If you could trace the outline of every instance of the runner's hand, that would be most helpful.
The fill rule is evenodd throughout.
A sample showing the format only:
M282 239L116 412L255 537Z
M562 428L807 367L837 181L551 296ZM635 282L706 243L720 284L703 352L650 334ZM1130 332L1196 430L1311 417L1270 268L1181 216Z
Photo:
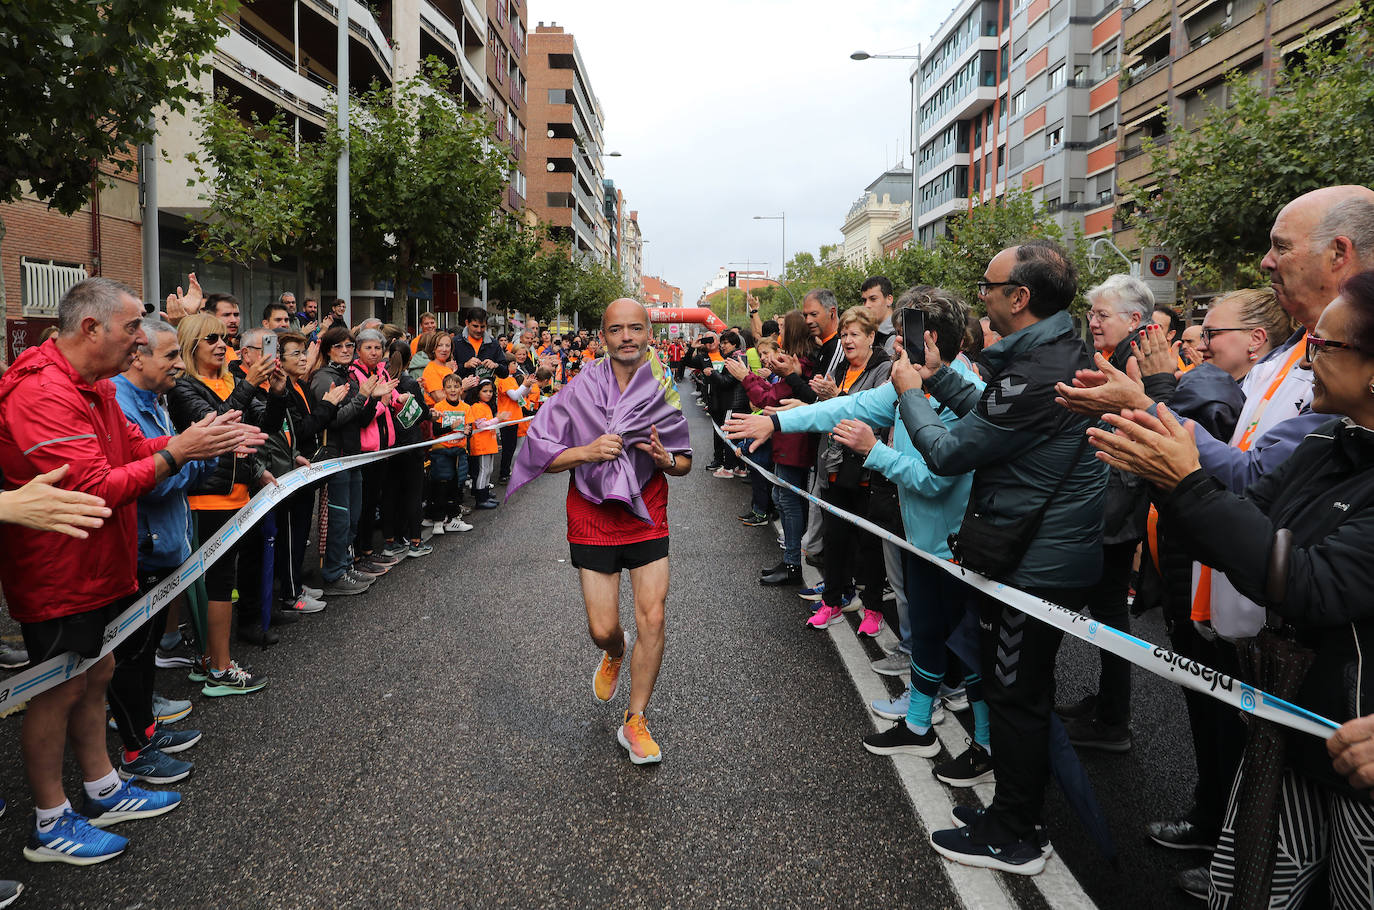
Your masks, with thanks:
M586 462L591 463L607 462L619 457L623 451L624 444L622 437L617 434L604 434L583 448Z
M42 531L53 531L80 539L88 538L85 528L99 528L112 513L102 498L77 491L63 489L55 485L69 472L69 465L64 465L54 470L38 475L23 486L13 491L0 492L0 522L11 523Z
M675 455L667 451L663 445L655 425L651 425L651 439L649 443L635 443L636 448L649 454L653 459L655 466L662 470L671 469L676 463Z

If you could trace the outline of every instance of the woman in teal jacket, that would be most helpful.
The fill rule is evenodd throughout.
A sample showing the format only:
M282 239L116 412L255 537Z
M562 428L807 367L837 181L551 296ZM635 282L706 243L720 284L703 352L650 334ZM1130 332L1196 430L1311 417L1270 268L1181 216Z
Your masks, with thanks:
M945 476L933 474L905 431L893 434L892 446L877 440L873 431L898 425L898 394L889 381L877 388L764 416L736 417L725 426L731 437L765 439L773 432L832 432L836 440L866 456L863 467L880 472L897 485L906 539L915 547L942 559L952 558L947 538L958 530L964 516L972 484L972 474ZM946 668L946 641L964 619L965 586L948 573L911 553L902 554L911 633L912 679L906 718L891 729L865 738L865 747L876 754L908 753L931 757L939 753L940 743L930 725L934 701ZM982 381L959 351L967 320L968 307L953 294L940 289L918 288L903 294L895 306L893 321L901 344L902 309L920 309L944 363L965 379L981 387ZM969 751L936 769L937 775L948 783L968 786L992 776L988 758L988 715L977 667L969 667L966 683L975 718L975 740ZM942 407L936 412L949 427L961 420L953 411Z

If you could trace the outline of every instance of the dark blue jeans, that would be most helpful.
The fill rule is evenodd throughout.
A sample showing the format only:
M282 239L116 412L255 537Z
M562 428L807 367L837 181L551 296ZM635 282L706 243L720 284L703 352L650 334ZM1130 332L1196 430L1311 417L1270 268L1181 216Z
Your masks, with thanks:
M752 499L752 510L760 514L767 514L770 510L771 502L772 482L756 471L750 471ZM740 446L747 460L767 470L772 471L771 442L765 442L757 451L750 453L749 448L753 440L747 440Z
M801 566L801 543L806 527L809 503L798 494L779 486L772 490L773 500L780 513L784 539L784 550L783 563ZM778 464L774 472L783 480L801 489L807 489L809 468Z
M356 535L362 507L362 472L358 467L333 474L327 479L328 508L328 521L325 559L322 574L326 582L334 582L352 565L351 548Z

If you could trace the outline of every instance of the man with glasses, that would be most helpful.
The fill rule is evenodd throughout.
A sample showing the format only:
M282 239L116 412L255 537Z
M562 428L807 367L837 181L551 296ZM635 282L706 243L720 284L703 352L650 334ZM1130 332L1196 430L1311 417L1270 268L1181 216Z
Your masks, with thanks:
M1089 421L1055 406L1055 387L1092 363L1067 311L1077 292L1077 274L1065 250L1051 241L1039 240L1002 250L989 263L977 290L1001 342L982 353L986 384L984 390L940 362L938 349L927 337L924 363L912 364L904 354L894 362L892 380L898 393L901 422L932 472L945 476L974 472L970 504L959 533L965 562L995 561L998 554L972 552L975 524L1002 530L1004 548L1022 553L994 577L1068 609L1081 610L1101 570L1106 468L1085 443ZM1049 774L1049 737L1056 656L1063 633L974 590L969 604L979 615L983 679L990 718L991 756L975 743L957 760L980 778L990 765L997 783L993 803L964 827L933 832L929 839L939 854L962 863L1026 875L1039 873L1046 863L1037 836ZM962 417L947 427L934 408L937 402Z

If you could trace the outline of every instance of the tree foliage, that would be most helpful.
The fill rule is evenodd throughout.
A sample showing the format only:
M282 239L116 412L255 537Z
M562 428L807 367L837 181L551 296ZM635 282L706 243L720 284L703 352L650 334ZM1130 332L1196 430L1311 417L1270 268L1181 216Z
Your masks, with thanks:
M1153 173L1160 175L1158 188L1128 187L1127 192L1135 207L1134 221L1147 243L1174 247L1180 252L1189 284L1224 288L1247 284L1259 279L1257 263L1269 246L1268 232L1278 211L1296 196L1321 186L1369 183L1374 172L1374 80L1369 79L1374 62L1374 2L1361 0L1347 30L1306 45L1304 58L1279 72L1272 93L1240 72L1230 74L1222 91L1225 99L1193 125L1171 117L1165 141L1149 145Z
M8 140L0 157L0 204L17 200L26 189L65 215L73 213L89 200L101 161L127 172L135 165L127 153L135 145L151 141L157 130L152 114L163 106L180 113L197 94L197 79L207 66L219 31L218 17L238 6L234 0L104 0L97 2L0 2L0 115Z

